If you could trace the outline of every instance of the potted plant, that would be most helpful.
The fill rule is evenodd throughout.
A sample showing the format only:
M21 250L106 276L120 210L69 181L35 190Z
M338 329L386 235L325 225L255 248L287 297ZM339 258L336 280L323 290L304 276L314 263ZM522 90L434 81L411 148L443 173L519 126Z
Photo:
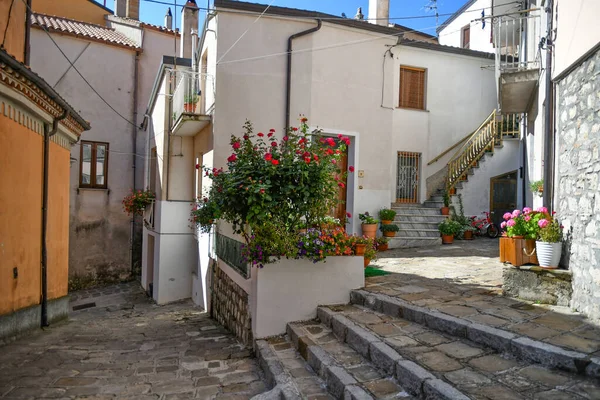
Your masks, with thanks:
M362 256L365 254L365 250L367 246L371 242L370 239L364 236L352 236L352 240L354 249L354 254L358 256Z
M399 231L399 227L397 225L393 224L385 224L387 225L382 225L380 229L385 237L394 237L397 231L398 232Z
M530 189L533 194L536 194L540 197L544 196L543 195L543 190L544 180L542 179L540 180L534 181L530 183Z
M441 214L444 215L449 215L450 210L449 205L450 207L450 195L448 191L449 190L446 190L443 195L443 199L444 207L441 208Z
M526 206L523 210L514 210L512 213L508 212L503 215L504 220L499 227L505 231L500 239L500 261L509 263L516 267L526 264L533 264L537 265L538 261L535 250L535 240L538 236L539 229L538 222L545 215L547 215L547 209L544 207L539 208L535 211Z
M378 220L370 216L368 212L363 213L365 214L359 214L359 218L362 224L361 223L362 232L363 236L374 239L376 235Z
M190 213L190 222L194 223L198 227L202 233L209 233L215 221L220 218L220 213L218 208L214 201L212 201L205 197L203 200L193 204L192 209Z
M476 229L475 227L468 225L463 225L463 236L464 240L473 240L474 238L474 233Z
M365 249L364 260L364 268L366 268L370 263L372 261L376 259L376 251L372 241L371 242Z
M132 189L129 194L125 196L122 202L125 212L129 215L133 214L142 215L147 207L149 205L153 203L155 199L155 193L147 189L143 191L138 189L135 193Z
M184 111L188 113L193 113L195 109L195 107L199 99L199 96L195 94L191 95L188 95L184 97Z
M377 250L381 252L383 251L387 251L389 247L389 238L382 236L383 237L378 237L376 240L377 246Z
M438 228L441 234L442 238L442 244L452 244L454 237L461 229L461 225L457 222L449 218L439 224Z
M304 234L307 233L307 225L306 220L301 220L298 224L298 231L300 234Z
M539 231L538 239L536 242L536 249L539 266L546 269L554 269L558 268L561 256L562 248L562 227L558 221L552 216L548 215L538 221Z
M379 216L382 225L387 225L392 224L393 221L396 215L395 211L391 209L381 209L379 212Z

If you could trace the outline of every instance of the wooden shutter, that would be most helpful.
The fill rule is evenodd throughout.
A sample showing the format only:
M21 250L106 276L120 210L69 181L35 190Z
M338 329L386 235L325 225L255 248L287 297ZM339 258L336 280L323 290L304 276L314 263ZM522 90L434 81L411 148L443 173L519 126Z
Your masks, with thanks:
M470 25L466 25L462 30L462 47L468 49L470 48Z
M399 107L418 109L425 109L425 69L402 66L400 68L400 98Z

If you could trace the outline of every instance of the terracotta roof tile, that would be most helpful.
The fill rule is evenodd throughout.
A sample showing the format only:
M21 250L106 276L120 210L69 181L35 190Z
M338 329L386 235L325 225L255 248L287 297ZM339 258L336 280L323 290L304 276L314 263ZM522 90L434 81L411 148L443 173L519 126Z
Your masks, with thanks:
M33 27L45 28L51 31L59 32L106 42L132 48L138 48L135 42L121 33L109 28L98 25L60 17L34 13L31 16L31 23Z

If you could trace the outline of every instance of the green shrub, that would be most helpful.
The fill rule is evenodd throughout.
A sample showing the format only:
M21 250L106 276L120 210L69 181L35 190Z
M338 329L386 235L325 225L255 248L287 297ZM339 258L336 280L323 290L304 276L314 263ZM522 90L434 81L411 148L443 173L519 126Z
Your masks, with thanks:
M381 220L385 220L390 221L394 219L396 215L396 213L394 210L390 209L381 209L379 212L379 217Z

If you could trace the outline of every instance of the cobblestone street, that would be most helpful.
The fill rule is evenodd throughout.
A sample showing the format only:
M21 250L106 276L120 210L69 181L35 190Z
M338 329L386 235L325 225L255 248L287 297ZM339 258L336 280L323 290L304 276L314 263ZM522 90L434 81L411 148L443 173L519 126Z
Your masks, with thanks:
M246 399L265 390L255 361L248 350L241 345L226 331L188 301L160 307L150 303L137 282L74 293L71 305L87 307L93 301L96 306L73 312L68 322L57 324L44 331L38 331L0 348L0 399L76 398L97 399L185 399L189 398L212 399Z

